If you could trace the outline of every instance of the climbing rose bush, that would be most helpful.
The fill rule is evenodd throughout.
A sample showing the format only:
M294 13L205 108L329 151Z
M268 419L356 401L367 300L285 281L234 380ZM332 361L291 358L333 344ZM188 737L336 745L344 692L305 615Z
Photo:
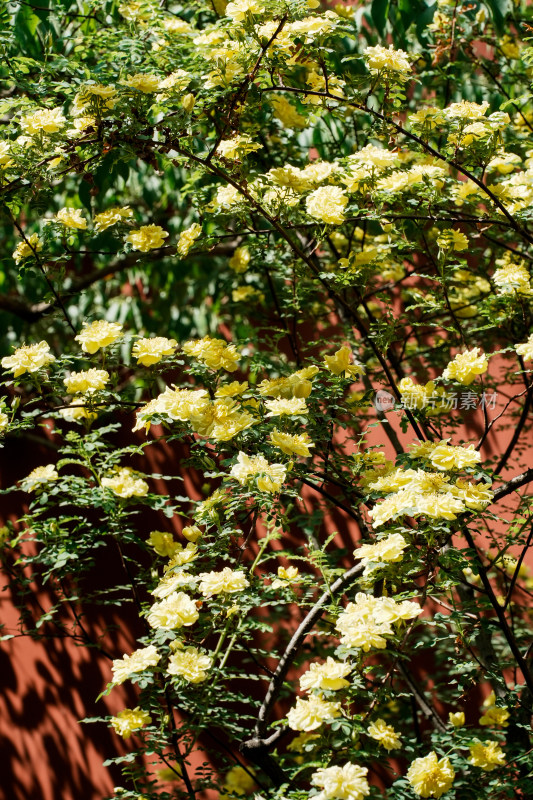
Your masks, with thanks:
M53 443L53 463L30 465L24 479L6 491L23 492L19 521L1 529L4 566L19 579L23 634L46 638L73 608L75 622L63 629L105 662L104 697L131 688L136 705L100 719L127 744L109 757L124 770L115 798L302 800L529 798L533 793L530 728L533 691L530 549L533 529L531 502L532 303L533 183L530 4L522 2L324 4L316 0L223 0L50 3L42 8L15 1L3 7L0 169L5 257L0 432L8 447L29 436ZM29 624L28 574L54 592L58 601ZM109 598L132 616L129 652L117 648ZM94 641L83 626L84 609L99 602L110 626ZM94 591L90 576L107 559L119 559L115 585ZM160 452L167 474L153 473L148 452Z

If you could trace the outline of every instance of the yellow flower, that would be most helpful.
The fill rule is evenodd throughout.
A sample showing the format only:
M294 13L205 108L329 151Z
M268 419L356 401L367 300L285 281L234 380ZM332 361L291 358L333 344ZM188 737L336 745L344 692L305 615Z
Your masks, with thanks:
M248 268L251 258L249 249L246 247L237 247L229 261L229 265L232 270L237 273L244 273Z
M191 33L192 29L190 24L187 22L178 18L172 17L171 18L163 20L163 26L167 32L173 35L186 34Z
M35 252L40 252L42 249L42 244L37 233L32 233L27 239L27 241L23 241L18 244L12 255L15 262L18 265L23 259L35 257Z
M121 83L129 88L132 88L142 93L153 93L159 90L160 84L160 78L153 74L138 73L134 75L129 75L127 79L121 82Z
M411 66L408 59L408 53L401 50L395 50L390 45L388 49L382 46L379 45L371 47L367 47L363 54L368 67L372 73L383 72L383 71L394 73L396 78L402 80L406 80L411 72Z
M12 370L15 378L27 372L33 373L46 366L55 360L55 356L50 353L50 348L46 341L42 341L38 343L30 345L24 345L15 350L13 354L2 358L1 365L6 370Z
M467 249L469 244L469 240L465 234L459 231L452 229L446 229L441 232L437 239L437 243L440 249L444 251L450 250L461 251Z
M463 100L452 104L444 109L444 114L450 119L471 119L475 120L483 118L490 104L486 102L479 104L469 101Z
M29 115L21 117L20 124L22 131L30 136L36 135L42 132L47 134L56 133L64 127L66 121L62 114L61 108L56 108L52 109L40 109Z
M151 338L143 338L136 341L133 346L132 351L132 355L137 359L138 363L144 366L151 366L161 361L164 356L172 355L177 345L176 340L163 337L155 337Z
M271 103L274 109L274 114L282 123L286 127L294 129L306 127L307 121L286 98L281 96L272 98Z
M439 798L451 788L455 777L455 772L448 757L439 760L435 752L431 751L428 755L422 758L418 758L413 761L407 773L407 778L413 789L416 794L424 798L432 797Z
M172 594L178 589L186 587L190 589L195 588L197 581L196 577L184 571L180 571L175 573L170 572L163 577L156 588L150 592L156 597L161 600Z
M291 566L284 568L283 566L279 566L277 570L278 578L272 582L271 587L273 589L284 587L299 579L299 572L298 568Z
M235 22L243 22L249 14L262 14L265 9L261 0L234 0L234 2L229 2L227 6L224 14Z
M336 628L341 634L341 643L351 648L361 648L365 653L372 649L385 649L388 641L383 637L393 635L392 624L401 620L412 619L422 613L419 604L409 601L395 602L393 598L385 597L376 598L360 592L355 595L355 602L350 602L337 619Z
M68 208L65 207L59 210L56 216L56 221L69 228L83 230L87 229L87 221L84 217L80 209Z
M54 465L52 463L47 465L35 468L22 482L22 489L27 492L31 492L49 482L58 480L59 476Z
M215 397L222 398L229 397L233 397L244 394L248 388L248 382L246 381L242 382L234 381L228 384L220 385L215 392Z
M370 724L367 730L368 735L375 740L388 751L399 748L401 745L401 741L399 735L392 726L386 724L384 720L380 718Z
M371 792L366 776L369 770L365 767L361 767L350 762L348 762L342 766L334 766L317 770L312 776L312 783L323 790L315 796L317 800L362 800Z
M481 456L479 452L474 449L474 445L470 445L468 448L448 445L445 440L434 446L428 456L429 460L434 468L444 471L457 470L473 467L481 462Z
M508 35L504 35L502 39L499 41L499 45L503 53L507 58L512 59L520 59L520 50L519 45L516 39Z
M533 334L531 334L526 342L521 344L515 345L515 350L518 355L522 356L524 360L533 360Z
M0 410L0 433L5 431L8 427L9 423L9 418L7 414Z
M340 716L340 703L323 700L321 697L313 694L307 699L297 698L295 707L290 710L287 715L288 725L292 730L308 732L315 730L320 727L327 720Z
M443 377L449 380L455 380L464 385L470 385L474 380L476 376L485 373L488 367L488 359L478 346L471 350L457 355L448 365L443 373Z
M195 525L190 526L185 526L181 532L184 537L189 541L195 543L203 534L200 528Z
M239 302L251 301L253 297L256 303L262 303L264 299L264 294L257 289L248 285L239 287L232 291L232 301L236 303Z
M176 421L188 421L204 412L211 402L206 390L171 389L167 387L163 393L140 409L137 413L137 422L132 431L144 429L148 431L151 424L150 418L154 415L165 415Z
M505 707L493 705L487 709L484 715L480 718L479 723L480 725L485 726L498 727L496 726L507 727L508 725L507 719L508 720L510 716L509 710Z
M464 712L449 712L449 722L455 727L459 728L465 726L465 716Z
M258 489L265 492L274 493L279 492L286 477L286 469L284 465L280 464L270 464L262 455L250 456L241 451L238 455L237 462L230 471L230 475L243 485L254 479Z
M311 455L310 448L316 446L311 441L307 433L293 435L284 433L274 429L271 433L269 438L272 444L283 452L288 455L297 455L303 457L308 457Z
M224 791L220 796L220 800L230 800L236 796L241 796L250 794L257 788L253 775L253 770L246 770L240 766L235 766L229 770L225 777L224 787Z
M107 86L97 83L84 85L80 90L76 98L75 104L78 109L81 109L92 102L96 102L101 106L111 109L115 106L116 102L115 96L116 92L115 86Z
M322 691L337 691L350 685L346 677L352 671L352 667L349 663L336 661L329 655L324 663L314 663L310 665L309 670L300 677L300 688L305 691L310 691L314 689Z
M63 381L69 394L85 394L103 390L106 384L109 380L109 374L106 370L90 369L87 371L73 373Z
M89 410L80 398L75 398L66 408L62 408L59 413L60 413L61 417L70 422L77 422L84 419L87 420L93 420L97 418L98 414L94 411Z
M240 356L233 344L227 344L224 340L218 339L213 339L206 335L202 340L191 340L185 343L182 348L185 354L202 362L211 369L218 370L223 369L230 372L237 370Z
M515 293L520 295L529 296L533 294L533 289L530 283L530 275L527 269L523 263L506 262L504 266L496 270L493 276L493 280L499 291L503 294Z
M80 343L83 351L92 354L96 353L101 348L111 345L121 337L122 325L101 320L97 320L90 323L84 322L82 330L74 339Z
M263 380L258 387L258 391L260 395L286 399L297 398L307 398L310 394L312 390L312 379L319 373L319 368L314 365L304 368L288 376L270 380Z
M302 415L308 413L308 409L304 398L294 397L287 400L283 398L266 401L265 405L268 410L266 417Z
M140 729L146 724L150 724L151 720L150 714L139 707L132 709L126 709L111 718L110 722L115 732L125 739L130 738L133 732Z
M199 618L199 613L195 603L190 596L182 592L173 592L172 594L152 606L147 617L148 624L152 627L157 629L172 630L187 626L193 625Z
M376 562L388 562L397 563L403 559L403 551L408 545L402 534L391 534L386 538L374 544L363 544L354 551L354 556L362 561L366 565L369 561Z
M103 487L107 488L120 498L128 498L136 496L145 496L149 490L148 484L143 480L129 467L117 468L115 476L109 477L104 477L101 482Z
M200 683L207 679L207 671L212 667L212 659L208 656L202 653L196 648L191 646L183 650L179 650L170 656L167 669L167 673L171 675L175 675L183 678L190 683Z
M154 552L163 557L173 556L179 548L179 544L175 542L171 533L159 531L152 531L146 542L156 551Z
M94 226L96 231L101 232L122 221L129 218L133 215L133 211L127 206L123 207L125 208L115 207L110 208L94 216Z
M239 570L233 570L229 567L225 567L220 571L213 571L208 573L204 573L199 576L201 582L199 588L201 594L205 597L209 597L223 593L226 594L231 594L243 591L249 584L243 571Z
M237 135L232 139L226 140L222 140L217 147L216 154L220 157L230 160L235 160L247 154L261 149L263 145L255 143L248 135Z
M177 246L177 250L178 254L184 257L187 255L197 238L202 234L202 227L197 223L193 223L190 227L183 231L180 235Z
M475 743L470 746L470 763L474 766L478 767L485 771L491 771L499 766L503 766L507 760L504 752L501 748L499 743L495 741L485 741L485 743Z
M333 186L325 186L317 189L310 194L306 200L306 205L307 213L313 218L328 224L340 225L345 221L344 210L348 202L348 198L341 188Z
M188 543L185 548L177 542L175 550L165 570L170 570L177 566L179 567L192 562L197 557L197 548L192 541Z
M153 249L163 247L165 238L170 235L159 226L153 224L142 226L137 230L132 232L126 236L126 240L132 244L133 249L143 252L148 252Z
M208 436L218 441L228 441L256 422L255 417L247 411L241 410L239 405L230 398L226 397L217 399L207 406L202 408L200 413L192 415L190 420L194 431L202 436Z
M122 659L115 659L112 665L113 683L117 684L121 684L134 673L142 672L152 666L157 666L160 660L160 656L154 644L147 647L138 649L130 655L124 654Z
M324 363L326 368L335 375L342 375L346 378L355 378L365 373L364 367L358 364L351 362L352 352L348 347L345 346L336 351L333 356L324 356Z

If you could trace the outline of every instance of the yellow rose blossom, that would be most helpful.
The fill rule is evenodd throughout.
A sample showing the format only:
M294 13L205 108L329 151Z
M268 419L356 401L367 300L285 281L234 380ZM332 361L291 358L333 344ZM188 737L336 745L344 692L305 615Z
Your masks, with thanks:
M311 454L310 449L315 446L306 433L293 435L284 433L274 429L271 433L269 437L272 444L283 452L288 455L295 455L308 458Z
M370 787L367 780L368 768L348 762L342 766L334 766L323 768L312 774L312 783L323 790L314 796L319 800L363 800L370 792Z
M313 218L328 224L340 225L345 221L344 210L348 202L348 198L341 188L333 186L325 186L317 189L310 194L306 200L306 205L307 213Z
M442 230L437 239L437 244L442 251L454 250L455 251L461 251L467 249L469 244L469 240L465 234L459 231L452 229Z
M505 707L493 705L487 709L483 716L480 717L479 724L483 726L498 727L507 727L510 714L509 710Z
M208 677L207 671L212 667L212 659L208 656L204 654L195 647L190 646L183 650L179 650L170 656L167 669L167 674L180 677L190 683L196 684L205 681Z
M322 726L325 721L338 717L340 714L340 703L327 701L316 695L310 695L308 699L297 698L295 706L288 712L287 717L289 727L293 730L307 732L315 730Z
M21 117L20 124L22 131L31 137L42 133L49 134L56 133L62 129L66 123L65 119L60 108L52 109L40 109L28 115Z
M129 467L117 468L115 475L108 477L104 477L101 482L103 487L107 488L119 497L124 499L137 496L145 496L149 490L148 484L142 479Z
M345 346L336 351L332 356L324 355L324 363L326 368L335 375L354 379L359 376L364 374L365 371L363 366L356 363L352 363L352 354L351 349Z
M278 378L271 380L263 380L258 387L258 391L261 396L265 396L288 399L295 398L307 398L310 394L312 390L312 379L319 373L319 368L313 365L297 371L288 376Z
M173 630L193 625L199 619L199 613L195 603L190 596L182 592L174 592L151 607L147 619L148 623L151 627L156 629Z
M133 732L140 729L151 722L151 718L148 712L144 711L139 707L132 709L126 709L111 718L110 723L116 733L126 739L130 738Z
M259 490L264 492L275 493L279 492L286 477L286 469L284 465L275 463L271 464L262 455L250 456L241 451L238 455L237 462L231 469L230 474L233 477L243 486L253 479Z
M425 798L439 798L444 794L452 787L455 776L455 772L448 757L439 760L437 754L432 750L427 756L415 759L411 764L407 773L407 779L411 785L416 795Z
M398 749L401 745L401 740L398 734L393 727L387 724L383 719L379 718L370 724L367 730L367 734L376 741L388 751Z
M518 355L522 356L525 361L529 360L533 360L533 334L531 334L526 342L521 344L515 345L514 349Z
M453 103L443 110L445 115L448 119L478 119L484 117L485 114L489 107L489 103L485 102L478 104L474 102L463 100L459 101L461 102Z
M256 303L262 303L264 300L264 294L257 289L248 285L239 287L232 291L232 300L234 303L251 301L253 297Z
M180 235L177 246L177 250L178 254L184 257L188 254L191 248L202 232L202 227L197 223L193 223L190 227L183 231Z
M300 686L303 691L319 690L320 691L336 691L344 688L350 685L346 677L352 672L352 667L349 663L336 661L329 655L324 663L312 663L309 668L300 678Z
M92 354L96 353L99 349L109 346L122 337L122 325L118 323L113 323L102 320L97 320L90 323L84 322L82 330L74 339L80 343L83 351Z
M2 358L1 364L4 369L9 371L13 371L13 377L16 378L27 372L31 373L36 372L40 369L55 361L55 357L50 352L50 348L47 342L42 341L38 343L30 345L24 345L15 350L13 354Z
M223 340L205 336L203 339L186 341L182 349L185 354L202 362L211 369L216 370L223 369L230 372L237 370L240 356L233 344L229 344Z
M443 372L443 377L449 380L455 380L464 385L469 385L474 381L475 377L486 372L488 368L488 359L479 347L474 347L472 350L456 355Z
M294 129L303 128L307 125L307 121L305 117L299 113L295 107L285 98L282 96L272 98L271 103L274 109L274 116L286 127Z
M21 485L23 490L27 492L31 492L50 482L59 480L59 476L54 465L49 463L48 465L37 467L24 478Z
M133 346L132 351L132 355L137 359L138 363L144 366L151 366L161 361L164 356L173 355L177 344L176 340L163 337L155 337L151 338L143 338L136 341Z
M8 427L9 423L9 418L7 414L0 410L0 433L5 431Z
M91 369L76 373L71 373L69 377L65 378L63 382L69 394L88 394L103 390L110 378L109 374L106 370Z
M147 544L153 548L157 554L163 557L171 557L179 548L179 544L175 542L171 533L159 531L152 531L147 540Z
M204 597L208 598L214 595L223 594L233 594L242 591L250 584L242 570L233 570L229 567L225 567L220 571L214 571L207 573L199 574L200 582L199 591Z
M388 562L395 563L400 562L403 558L403 550L409 545L401 534L391 534L386 538L374 544L363 544L354 551L354 556L362 561L366 565L369 561L376 562Z
M99 415L94 411L89 410L82 400L79 398L75 398L67 407L60 409L59 414L60 412L61 417L70 422L78 422L82 420L95 420Z
M235 22L244 22L248 16L253 14L256 15L264 13L265 10L264 5L260 0L234 0L234 2L229 2L226 7L225 11L225 15L230 18Z
M152 595L160 600L164 599L178 590L185 587L191 589L195 587L197 582L197 578L191 574L184 571L180 571L176 573L170 572L163 577L155 589L151 591Z
M248 382L246 381L242 382L234 381L228 384L220 385L215 392L215 397L223 398L226 397L233 397L241 395L248 390Z
M506 763L506 756L499 743L495 741L486 741L483 743L477 742L469 746L470 752L470 762L473 766L478 767L484 771L489 772Z
M382 46L378 45L371 47L367 47L363 54L365 60L368 67L372 73L376 73L384 71L394 73L397 78L401 80L406 80L411 72L411 66L409 62L409 54L401 50L396 50L390 45L388 49Z
M336 628L341 634L341 643L351 648L359 648L366 652L372 649L384 649L387 645L386 637L394 634L392 624L400 621L413 619L421 613L421 609L418 604L410 601L396 602L391 597L375 597L360 592L355 595L355 602L350 602L337 619Z
M244 273L248 268L251 258L249 249L246 247L237 247L229 261L229 265L232 270L237 273Z
M168 564L167 565L166 570L170 570L176 567L180 567L193 561L194 561L197 555L197 548L191 540L185 547L179 543L177 543L174 551Z
M84 230L87 229L87 220L84 218L81 210L72 208L61 208L54 219L68 228Z
M189 541L194 543L204 534L199 527L195 525L185 526L181 532L184 537Z
M300 577L298 568L291 566L285 568L282 566L278 566L277 573L278 577L271 583L271 588L274 589L287 586L291 583L300 579Z
M515 293L521 295L528 296L533 295L533 289L530 283L530 276L529 272L523 263L516 263L508 262L503 266L496 270L493 276L493 280L500 293L504 294Z
M128 78L120 83L125 86L147 94L156 92L159 88L160 84L160 78L154 74L136 73L138 74L128 76Z
M303 415L308 413L307 405L304 398L295 397L288 399L284 398L269 400L264 403L268 411L265 417Z
M231 139L220 141L217 147L216 153L219 157L231 160L235 160L247 154L261 149L262 145L254 142L248 135L238 135Z
M465 712L449 712L449 722L455 727L459 728L465 725Z
M191 33L192 29L190 24L184 20L174 17L163 20L163 26L167 32L173 35L187 34Z
M24 259L29 258L34 258L36 252L42 251L42 244L37 233L34 233L27 237L25 241L20 242L12 253L12 257L17 265Z
M164 240L170 235L164 229L157 225L151 225L142 226L137 230L132 232L126 236L126 240L131 243L134 250L138 250L142 252L148 252L151 250L160 248L164 246Z
M124 208L114 207L110 208L94 216L94 226L96 231L101 232L116 224L132 217L133 212L128 206L122 207Z
M143 671L153 666L157 666L160 660L160 656L154 644L146 647L138 649L130 655L125 654L122 659L114 659L112 665L113 683L117 684L121 684L133 674Z
M253 776L253 771L249 768L246 770L238 765L231 768L225 776L224 786L224 790L220 795L220 800L232 800L237 796L242 796L251 794L258 787Z

